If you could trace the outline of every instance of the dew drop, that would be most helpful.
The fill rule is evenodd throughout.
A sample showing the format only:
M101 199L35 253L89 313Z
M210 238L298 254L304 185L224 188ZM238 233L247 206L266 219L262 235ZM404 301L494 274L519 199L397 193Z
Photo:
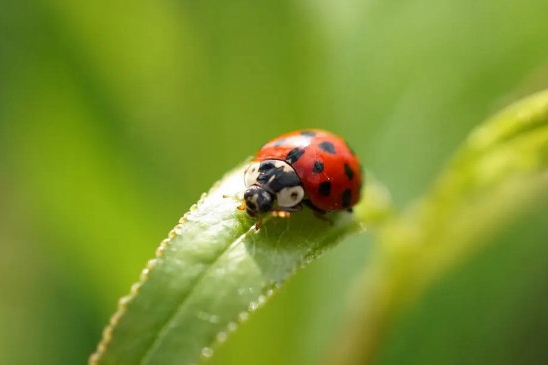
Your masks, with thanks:
M122 315L122 312L118 311L112 316L111 317L109 321L109 324L112 326L116 325L119 321Z
M251 293L254 291L250 288L239 288L238 290L238 294L241 295L245 295L249 293Z
M104 328L102 333L102 337L106 339L110 340L112 333L112 327L110 326L108 326Z
M308 255L304 258L302 266L301 267L305 265L305 264L309 264L314 261L315 257L312 255Z
M145 281L146 280L148 276L149 270L150 269L146 268L141 271L140 279L141 281Z
M225 342L228 336L226 332L219 332L216 336L217 341L221 343Z
M240 321L246 321L249 317L249 313L247 312L241 312L238 317L239 317Z
M132 298L129 296L124 296L119 299L118 304L121 307L125 307L130 300Z
M183 230L183 225L181 224L177 224L174 229L174 230L177 235L181 235Z
M201 355L206 358L210 358L213 354L213 350L212 349L208 347L204 347L201 351Z
M100 356L97 352L91 355L89 359L89 363L94 365L98 363Z
M229 322L227 328L230 332L234 332L238 327L238 324L235 322Z
M249 311L255 311L258 307L259 306L257 302L251 302L248 307Z
M203 311L200 311L196 313L196 317L204 321L215 324L219 322L219 317L216 315L208 313Z

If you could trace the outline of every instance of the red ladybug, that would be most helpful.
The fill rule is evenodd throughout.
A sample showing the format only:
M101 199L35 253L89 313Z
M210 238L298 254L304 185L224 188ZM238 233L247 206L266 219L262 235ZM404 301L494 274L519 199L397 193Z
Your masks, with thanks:
M343 139L327 131L326 130L300 130L285 134L269 142L262 147L246 170L244 176L246 189L244 193L245 209L250 216L256 216L269 211L279 212L281 217L289 214L288 212L300 210L303 203L320 212L349 210L359 201L362 182L361 166L358 159Z

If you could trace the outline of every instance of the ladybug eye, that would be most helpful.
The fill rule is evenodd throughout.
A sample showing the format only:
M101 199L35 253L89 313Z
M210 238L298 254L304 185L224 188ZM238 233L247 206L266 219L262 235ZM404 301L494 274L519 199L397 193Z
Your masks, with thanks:
M276 195L278 206L287 208L295 206L301 202L304 197L304 191L301 185L296 185L298 186L287 187L280 190Z
M246 170L244 174L244 182L246 187L248 187L256 183L259 175L259 169L260 163L257 162L250 165Z

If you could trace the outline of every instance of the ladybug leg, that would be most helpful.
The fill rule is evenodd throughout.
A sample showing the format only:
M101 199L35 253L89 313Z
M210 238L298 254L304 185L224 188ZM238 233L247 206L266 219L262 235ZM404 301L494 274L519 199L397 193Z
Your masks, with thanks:
M297 212L302 210L302 204L295 205L297 206L287 208L279 209L275 209L271 211L271 214L276 217L281 218L289 218L291 214L291 212Z
M314 214L318 219L331 224L332 225L334 224L333 220L329 219L331 218L326 217L326 211L320 209L311 203L309 199L302 200L304 204L313 210Z
M271 212L272 216L279 218L289 218L291 214L291 212L286 210L272 210Z
M334 225L334 221L330 218L325 215L327 213L324 211L313 210L314 214L319 220L329 223L330 225Z
M313 204L309 199L305 199L301 202L305 205L314 211L320 214L324 214L326 213L325 211L320 209L314 205Z

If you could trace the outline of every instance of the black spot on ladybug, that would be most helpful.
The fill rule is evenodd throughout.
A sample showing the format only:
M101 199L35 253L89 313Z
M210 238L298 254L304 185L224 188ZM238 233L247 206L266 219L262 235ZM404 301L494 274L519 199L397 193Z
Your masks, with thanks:
M343 191L342 196L342 205L344 208L348 208L350 207L351 199L351 190L349 189L347 189Z
M347 175L348 180L352 180L354 177L354 172L351 167L347 164L345 162L344 167L346 177Z
M321 182L319 185L318 191L321 195L325 196L329 196L331 191L331 182L329 181L324 181L326 182Z
M288 153L286 157L286 161L290 164L293 164L299 160L300 158L304 153L305 152L304 149L298 148L300 147L296 147L293 149Z
M275 147L279 147L285 145L286 143L286 139L281 139L277 141L275 141L273 146Z
M316 134L316 132L310 131L301 131L300 134L304 136L310 137L314 137Z
M278 192L284 188L300 185L301 183L300 179L294 171L284 171L284 166L276 166L276 164L270 161L263 161L259 167L259 174L256 179L257 183L266 190L273 193Z
M324 168L324 166L323 162L319 161L315 161L314 164L312 171L314 173L319 173L323 172Z
M289 172L277 171L273 179L269 179L268 184L267 182L268 189L276 193L280 191L285 188L290 187L301 185L301 181L295 172Z
M259 167L259 172L262 173L266 172L275 168L275 167L274 163L270 162L262 162Z
M320 149L330 154L336 154L334 145L330 142L329 141L326 141L319 143L319 145L318 145Z

